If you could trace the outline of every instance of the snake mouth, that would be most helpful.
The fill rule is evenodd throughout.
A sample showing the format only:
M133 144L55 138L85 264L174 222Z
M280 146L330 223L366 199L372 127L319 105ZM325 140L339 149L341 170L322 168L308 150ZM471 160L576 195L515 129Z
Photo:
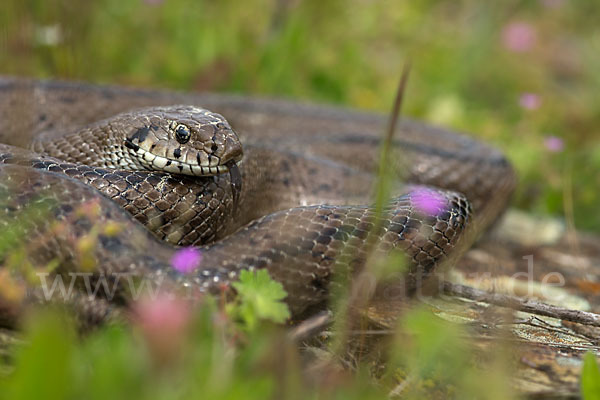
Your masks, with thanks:
M143 149L139 146L129 140L125 140L125 145L128 149L135 163L139 164L143 168L149 170L196 176L212 176L230 172L229 165L238 165L242 162L241 158L226 161L226 164L222 164L214 166L193 164L187 163L182 161L160 156Z

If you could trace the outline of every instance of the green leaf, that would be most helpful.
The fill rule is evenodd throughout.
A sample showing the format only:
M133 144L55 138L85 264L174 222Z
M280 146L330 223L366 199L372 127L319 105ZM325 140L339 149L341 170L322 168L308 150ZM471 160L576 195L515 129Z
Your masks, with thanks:
M583 366L581 376L581 391L582 395L585 400L600 400L600 371L597 363L595 354L591 352L587 352L584 358Z
M266 270L252 271L242 271L238 282L234 282L233 285L238 294L238 304L234 313L238 315L246 324L250 330L254 329L258 320L268 320L278 323L282 323L290 317L290 314L286 304L281 301L288 295L281 284L271 279Z
M15 371L6 387L5 398L16 399L31 399L42 398L50 400L56 400L68 398L72 391L73 369L72 358L75 340L74 330L70 321L66 319L64 315L53 312L40 313L35 314L30 320L27 337L28 344L22 347L16 356Z

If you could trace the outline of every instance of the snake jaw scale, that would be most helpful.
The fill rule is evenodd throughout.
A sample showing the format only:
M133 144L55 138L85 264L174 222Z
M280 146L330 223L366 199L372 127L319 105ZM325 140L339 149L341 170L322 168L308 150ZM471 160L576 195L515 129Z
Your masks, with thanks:
M171 159L157 155L143 149L139 146L127 139L123 153L129 156L120 161L120 166L136 166L144 169L196 176L212 176L229 172L229 167L226 165L215 165L214 161L209 164L198 165L187 163L177 160ZM198 155L196 158L199 159Z

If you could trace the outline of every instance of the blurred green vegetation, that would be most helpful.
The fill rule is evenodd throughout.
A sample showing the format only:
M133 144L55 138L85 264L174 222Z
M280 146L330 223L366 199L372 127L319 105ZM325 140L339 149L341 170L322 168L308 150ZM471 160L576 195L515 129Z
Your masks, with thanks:
M595 354L591 352L585 353L581 377L581 393L584 400L600 400L600 370L599 370Z
M495 400L517 398L507 383L509 378L507 365L492 365L482 370L474 361L478 356L467 342L460 326L443 321L428 312L416 310L407 315L392 343L390 357L384 370L378 368L377 384L371 376L375 365L363 362L346 371L340 368L338 356L323 351L316 357L306 350L304 359L313 358L312 367L304 370L295 343L288 339L283 328L261 323L260 328L245 334L215 306L215 302L208 302L186 317L184 324L176 323L167 313L179 312L154 302L150 325L142 314L132 327L120 325L105 326L82 337L78 336L73 322L64 313L48 310L31 314L25 324L23 337L13 341L10 358L0 358L0 399L129 399L185 399L196 398L219 399L387 399L400 396L407 399L473 398Z
M597 191L600 187L600 26L597 22L600 3L590 0L575 2L556 0L483 2L475 0L430 0L415 2L376 2L353 0L256 0L240 1L164 0L99 0L91 2L74 2L67 0L4 0L0 17L0 73L191 90L207 90L269 95L339 104L388 112L403 62L410 58L414 65L404 114L472 133L503 148L515 164L522 182L515 204L534 212L574 218L577 228L600 230ZM543 144L548 135L564 139L564 152L552 153Z

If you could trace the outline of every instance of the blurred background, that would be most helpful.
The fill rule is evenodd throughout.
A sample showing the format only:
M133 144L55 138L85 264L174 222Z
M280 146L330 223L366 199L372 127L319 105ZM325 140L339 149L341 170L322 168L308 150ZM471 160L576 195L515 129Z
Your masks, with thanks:
M506 0L491 2L472 0L372 1L368 0L217 0L101 0L82 2L64 0L3 0L0 15L0 73L43 78L56 78L181 90L231 92L336 104L384 112L389 112L403 62L410 58L413 64L404 111L404 115L469 133L502 147L518 170L521 182L514 204L535 214L564 217L579 229L600 231L597 193L600 186L600 4L594 0Z

